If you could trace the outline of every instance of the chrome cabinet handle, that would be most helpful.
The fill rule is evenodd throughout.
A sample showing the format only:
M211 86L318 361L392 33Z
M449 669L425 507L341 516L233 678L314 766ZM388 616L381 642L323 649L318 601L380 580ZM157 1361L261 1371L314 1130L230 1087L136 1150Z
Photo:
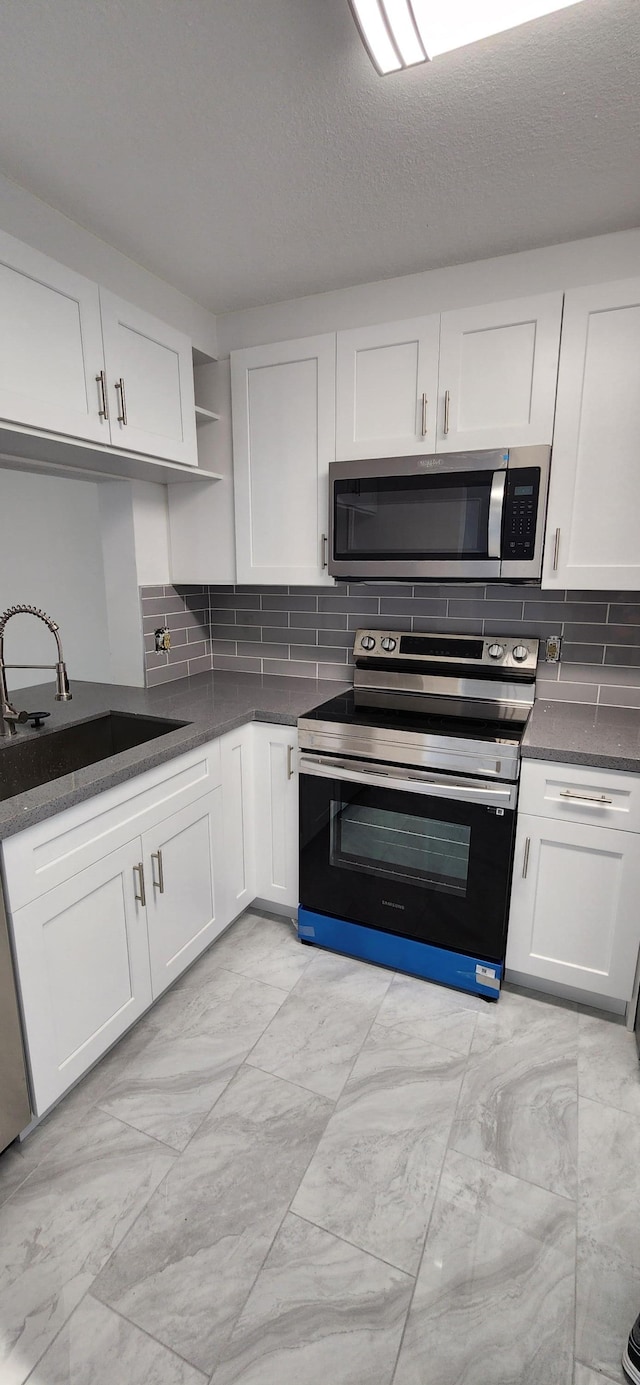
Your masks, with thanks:
M444 399L444 419L443 432L445 436L449 434L450 418L450 391L446 389Z
M161 895L165 892L163 863L162 852L160 848L158 851L150 854L152 862L157 860L158 866L158 877L157 881L152 866L152 882L155 889L156 887Z
M121 404L121 408L118 414L118 420L123 426L127 426L128 421L127 417L125 387L124 379L121 377L115 384L115 389L119 392Z
M321 536L322 552L322 558L321 563L322 569L326 569L328 566L327 552L328 548L328 540L327 535L323 533Z
M531 840L528 836L525 843L522 872L522 878L527 878Z
M134 877L137 875L139 884L139 892L135 892L134 897L136 901L140 902L143 907L146 907L146 895L144 871L144 864L141 862L133 867Z
M558 571L561 529L556 527L555 535L553 565L553 571Z
M605 795L593 795L577 793L568 789L560 790L560 796L566 799L575 800L602 806L612 806L613 800Z
M107 422L109 418L105 371L101 370L95 378L99 386L101 402L102 407L99 410L99 416Z
M287 747L287 779L290 780L293 776L295 772L293 764L293 760L294 746L290 744Z
M421 432L423 437L427 435L428 426L427 422L428 402L427 395L423 391L422 398Z

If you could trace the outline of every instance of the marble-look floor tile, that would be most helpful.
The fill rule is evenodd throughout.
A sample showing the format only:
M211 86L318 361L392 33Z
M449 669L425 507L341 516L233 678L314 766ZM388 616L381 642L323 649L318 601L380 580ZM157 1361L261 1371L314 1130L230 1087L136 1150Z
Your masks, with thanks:
M616 1385L611 1377L606 1377L601 1373L593 1371L579 1362L576 1362L575 1367L573 1385Z
M640 1064L634 1035L627 1030L624 1024L582 1013L579 1017L578 1074L580 1095L619 1109L640 1117Z
M114 1385L118 1381L123 1385L206 1385L206 1377L117 1314L93 1298L88 1294L72 1315L29 1379L29 1385Z
M376 1019L377 1024L398 1028L419 1039L436 1044L460 1055L466 1055L469 1051L478 1013L487 1004L481 998L409 976L396 974L384 998Z
M119 1075L99 1100L100 1108L178 1150L182 1151L286 998L287 992L221 969L197 993L173 992L162 1011L163 1027Z
M480 1014L450 1140L452 1148L513 1175L568 1197L575 1197L577 1157L577 1016L559 1008L542 1006L547 1012L544 1025L538 1025L534 1042L525 1025L504 1042L491 1043L485 1048L486 1037L477 1037L484 1018ZM497 1014L486 1023L507 1024ZM473 1052L478 1041L481 1051Z
M414 1282L404 1274L293 1215L287 1215L237 1323L223 1360L211 1385L323 1385L329 1380L341 1385L390 1385L392 1374Z
M200 973L211 972L221 966L251 978L263 981L280 989L290 990L300 978L311 960L311 950L297 940L294 924L290 920L248 911L220 938L216 941L197 965ZM191 971L184 979L184 984L189 985L192 980L198 982Z
M0 1206L12 1195L26 1179L34 1167L28 1163L21 1150L19 1142L17 1141L0 1153Z
M512 1042L519 1037L526 1037L531 1048L536 1048L540 1039L545 1040L551 1033L559 1044L576 1047L578 1032L578 1017L577 1006L569 1002L557 1001L550 997L534 996L530 993L503 988L498 1004L484 1004L478 1016L471 1047L472 1054L488 1053L499 1045Z
M326 1100L258 1070L244 1067L228 1086L93 1287L94 1294L207 1374L213 1372L230 1332L321 1135L332 1108Z
M446 1158L409 1319L393 1385L526 1385L572 1385L573 1363L575 1207L571 1201L452 1152Z
M465 1067L464 1059L395 1029L373 1026L294 1200L291 1210L409 1273L416 1273Z
M0 1379L3 1385L20 1385L78 1303L176 1158L165 1147L96 1110L87 1113L81 1125L67 1132L55 1147L0 1210Z
M392 979L392 973L329 953L318 952L311 960L307 969L250 1055L250 1064L296 1083L331 1099L337 1099Z
M640 1308L640 1222L637 1171L640 1167L640 1117L582 1098L579 1105L579 1177L576 1353L579 1360L617 1380L623 1381L620 1357L630 1329Z

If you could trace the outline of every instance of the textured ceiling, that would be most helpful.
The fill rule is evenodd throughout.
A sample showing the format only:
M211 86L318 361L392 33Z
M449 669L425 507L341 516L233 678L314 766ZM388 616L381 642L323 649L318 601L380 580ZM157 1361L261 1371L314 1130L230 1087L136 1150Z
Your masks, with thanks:
M640 225L640 0L593 0L435 61L433 65L380 79L366 56L344 0L2 0L0 7L0 170L215 312Z

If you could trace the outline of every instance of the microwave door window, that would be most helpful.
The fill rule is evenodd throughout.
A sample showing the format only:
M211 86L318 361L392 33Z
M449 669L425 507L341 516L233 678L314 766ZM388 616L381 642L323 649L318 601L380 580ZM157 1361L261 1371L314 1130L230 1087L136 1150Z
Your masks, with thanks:
M438 820L366 805L357 802L343 803L333 801L331 807L330 866L364 872L381 877L393 877L463 898L467 891L471 835L471 829L468 825Z
M390 558L417 560L424 558L458 559L487 557L491 475L458 475L454 477L399 477L335 482L334 498L335 557L339 559L359 558L363 559Z

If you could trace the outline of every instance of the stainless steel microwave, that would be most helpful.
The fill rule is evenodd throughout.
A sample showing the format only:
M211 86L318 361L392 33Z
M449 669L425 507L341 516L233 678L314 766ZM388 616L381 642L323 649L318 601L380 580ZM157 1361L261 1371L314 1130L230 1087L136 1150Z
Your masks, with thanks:
M328 570L335 578L395 580L538 580L541 576L551 448L541 445L506 450L380 459L363 462L338 462L330 464Z

